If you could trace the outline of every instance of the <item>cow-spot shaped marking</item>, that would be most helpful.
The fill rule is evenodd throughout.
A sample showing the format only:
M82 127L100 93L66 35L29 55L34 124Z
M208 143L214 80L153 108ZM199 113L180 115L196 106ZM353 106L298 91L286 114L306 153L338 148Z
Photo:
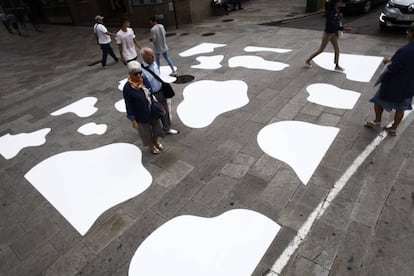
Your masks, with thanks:
M14 135L10 134L9 133L0 137L0 154L6 159L10 159L14 157L23 149L29 147L33 147L43 145L46 141L46 135L52 130L49 128L45 128L29 133L22 133Z
M82 118L88 117L94 114L99 109L94 106L97 102L97 98L95 97L86 97L77 101L62 108L51 113L52 116L58 116L67 113L73 113Z
M226 46L226 44L208 43L202 43L189 49L178 54L182 57L187 57L200 54L210 53L214 52L215 48L224 47Z
M62 215L81 235L85 235L99 216L107 210L118 204L143 193L150 185L152 181L152 177L142 164L140 149L134 145L125 143L116 143L90 150L78 151L70 151L57 154L39 163L26 173L25 177Z
M306 185L334 140L340 129L333 127L321 126L304 122L296 121L281 121L267 126L260 130L257 137L258 145L265 153L274 158L282 161L288 164L295 172L303 184Z
M309 85L306 89L309 94L308 101L317 104L333 108L346 109L353 109L360 96L360 93L350 90L345 90L330 84L324 83L317 83L315 84Z
M150 275L210 276L215 275L251 275L280 229L280 226L270 219L259 213L250 210L237 209L228 211L217 217L211 218L205 218L187 215L177 217L165 223L144 240L135 253L129 267L129 276Z
M191 66L191 68L200 69L213 70L218 69L222 67L221 63L224 58L224 56L222 55L218 55L214 56L200 56L195 59L201 64Z
M247 56L239 56L233 57L228 60L229 66L231 68L240 67L244 67L244 68L261 70L276 71L281 71L288 67L289 67L289 65L284 63L266 60L261 57L257 56L251 56L245 55Z
M371 78L375 73L378 67L381 63L384 57L373 56L369 56L349 54L344 54L340 53L340 66L344 68L344 71L340 72L345 74L347 79L360 82L370 82ZM326 70L335 71L334 57L334 53L330 53L324 52L314 58L313 61L319 66Z
M93 122L92 122L85 124L80 127L79 127L77 131L82 134L87 136L90 135L96 134L97 135L101 135L105 133L107 129L107 125L105 124L99 124L99 125Z
M204 80L192 83L185 87L183 94L184 100L177 107L177 114L181 121L187 126L193 128L202 128L211 124L217 116L228 111L236 109L245 105L250 101L247 95L248 87L244 81L237 80L221 81Z

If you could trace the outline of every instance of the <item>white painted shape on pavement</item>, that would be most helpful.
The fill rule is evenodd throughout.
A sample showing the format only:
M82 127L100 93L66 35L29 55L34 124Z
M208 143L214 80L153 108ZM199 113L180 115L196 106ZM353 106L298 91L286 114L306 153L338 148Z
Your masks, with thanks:
M176 81L178 79L175 77L169 76L172 72L171 68L168 66L160 66L160 77L164 82L168 83L172 83ZM175 65L174 68L175 72L177 69L177 68Z
M256 69L272 71L280 71L288 67L289 67L289 65L284 63L266 60L261 57L257 56L249 56L245 55L247 56L238 56L230 58L228 62L230 68L240 67L244 67L250 69Z
M340 129L332 127L321 126L304 122L296 121L281 121L267 126L260 130L257 137L258 144L265 153L274 158L282 161L290 165L304 185L306 185L334 140Z
M355 91L342 89L333 85L324 83L317 83L315 84L309 85L306 89L309 94L308 101L317 104L325 106L334 108L347 109L353 109L361 94Z
M159 276L163 275L198 276L227 275L251 275L280 229L279 225L265 216L254 211L241 209L229 210L216 218L205 218L187 215L177 217L165 223L144 240L135 253L130 263L128 276L146 275Z
M287 53L292 51L293 50L289 49L274 48L264 47L248 46L244 48L245 53L246 52L268 52L283 53Z
M126 113L126 108L125 101L126 100L122 99L118 101L114 104L116 110L122 113Z
M53 116L58 116L70 112L75 114L79 117L88 117L95 113L98 109L93 106L97 103L97 98L95 97L86 97L77 101L58 110L50 114Z
M345 74L347 79L360 82L369 82L379 66L383 62L383 57L349 54L344 54L340 53L340 66L346 70L340 72ZM324 52L314 58L313 60L316 64L324 69L337 72L334 70L335 66L334 61L334 53L330 53Z
M23 149L29 147L33 147L43 145L46 141L46 135L52 130L49 128L45 128L29 133L22 133L14 135L10 134L9 133L0 137L0 154L6 159L10 159L14 157Z
M224 58L224 56L222 55L218 55L214 56L200 56L195 59L201 64L191 66L191 68L201 69L212 70L218 69L222 67L221 63Z
M85 124L78 128L78 132L84 135L92 135L94 134L101 135L105 133L107 129L107 125L105 124L99 124L99 125L93 122L91 122L86 124Z
M182 57L187 57L195 55L214 52L214 49L220 47L225 47L226 45L227 44L208 43L200 43L200 44L185 51L180 53L179 55Z
M122 92L125 85L128 80L128 78L126 78L124 79L120 81L119 80L118 90L120 90Z
M283 270L297 249L305 239L309 233L314 223L323 216L325 212L333 201L346 185L351 178L368 157L381 143L388 135L387 131L382 131L364 150L354 161L341 177L337 180L325 199L319 203L315 209L309 216L302 226L301 226L296 235L282 253L273 265L271 270L266 276L273 276L274 273L281 274ZM412 110L405 112L403 120L407 118L412 111Z
M247 95L248 87L245 82L238 80L220 81L204 80L192 83L185 87L183 94L184 100L177 107L177 114L183 123L187 126L193 128L202 128L211 124L217 116L225 112L239 108L245 105L250 101Z
M64 152L53 156L39 163L26 173L25 177L66 219L82 236L86 233L101 214L116 205L142 193L149 187L152 181L152 175L143 167L141 159L142 155L140 149L134 145L125 143L116 143L90 150Z

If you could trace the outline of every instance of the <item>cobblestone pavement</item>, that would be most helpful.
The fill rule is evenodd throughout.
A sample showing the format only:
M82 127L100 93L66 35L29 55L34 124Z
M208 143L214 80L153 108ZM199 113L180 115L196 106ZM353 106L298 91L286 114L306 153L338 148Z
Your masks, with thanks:
M16 157L7 160L0 156L0 275L127 275L129 264L136 249L152 232L172 218L182 215L215 217L228 210L239 208L257 211L280 225L281 229L255 270L254 275L276 275L273 266L309 216L326 197L335 183L380 133L363 127L361 123L372 117L372 107L368 100L374 94L373 81L366 83L350 81L342 74L327 71L315 66L311 69L303 68L304 58L319 45L321 33L317 31L263 26L257 24L303 13L303 4L298 1L290 8L280 1L257 0L244 3L245 10L221 17L215 17L195 26L182 26L169 38L170 54L181 74L192 74L196 80L221 80L240 79L247 83L250 102L245 107L222 114L208 127L197 129L187 128L176 115L176 107L183 99L184 84L173 84L177 94L173 101L173 125L182 132L178 135L164 137L165 151L156 157L143 149L143 163L153 176L153 184L143 193L106 211L85 235L81 236L24 177L31 168L48 157L65 151L90 149L117 142L132 143L142 148L141 143L124 114L116 111L112 105L123 97L117 88L118 81L126 77L126 68L121 64L110 64L104 71L99 65L87 66L99 60L100 51L91 33L92 27L78 27L45 25L43 34L23 29L24 37L10 36L1 28L0 59L1 103L0 136L33 131L48 127L52 129L45 145L23 149ZM414 246L413 217L414 199L413 115L409 115L402 124L398 137L386 137L349 180L321 217L316 221L283 270L282 275L411 275L414 268ZM340 128L339 133L307 185L302 184L293 170L288 165L265 154L257 144L257 133L269 123L292 120ZM361 96L354 108L348 111L320 106L307 101L306 86L317 81L360 92ZM376 56L390 56L404 43L404 38L396 39L347 34L341 42L342 53ZM257 46L293 49L290 53L282 54L262 52L256 54L266 59L287 63L291 67L279 72L228 67L227 59L236 55L243 55L245 46ZM192 69L196 59L179 57L179 53L202 42L221 43L228 45L216 51L224 55L223 67L217 70ZM52 118L51 112L86 96L98 97L98 112L90 118L80 118L71 113ZM105 135L82 136L76 130L91 120L109 125ZM143 45L148 45L148 30L135 30ZM225 23L221 20L229 17L236 20ZM213 36L200 36L207 32L216 32Z

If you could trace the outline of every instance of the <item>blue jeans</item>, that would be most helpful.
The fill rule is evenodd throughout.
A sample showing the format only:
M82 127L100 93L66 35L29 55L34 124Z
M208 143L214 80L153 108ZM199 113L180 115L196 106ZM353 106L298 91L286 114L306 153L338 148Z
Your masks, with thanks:
M168 52L164 52L163 54L162 52L162 55L167 62L173 73L174 71L175 73L174 66L174 65L170 58L169 59ZM160 53L155 53L156 62L158 66L159 69L160 66Z
M100 44L100 45L102 52L102 59L101 63L103 67L107 65L106 64L108 53L115 61L116 63L119 60L115 55L112 48L110 43L107 44Z

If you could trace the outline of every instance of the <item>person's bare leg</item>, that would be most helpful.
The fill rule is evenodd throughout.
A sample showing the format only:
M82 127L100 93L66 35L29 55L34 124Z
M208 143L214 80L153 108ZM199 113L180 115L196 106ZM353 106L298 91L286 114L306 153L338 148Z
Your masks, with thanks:
M394 117L394 121L391 127L389 128L395 131L402 120L404 116L404 111L402 110L396 110Z
M380 123L382 119L383 108L380 106L376 104L374 104L375 117L374 122L376 123Z
M339 65L339 58L340 52L338 38L336 35L332 36L332 37L330 41L334 49L334 56L335 70L341 71L345 70Z
M309 57L305 62L306 65L309 66L310 66L310 61L315 57L324 51L324 50L329 42L329 35L326 33L324 33L321 43L321 44L318 50Z

